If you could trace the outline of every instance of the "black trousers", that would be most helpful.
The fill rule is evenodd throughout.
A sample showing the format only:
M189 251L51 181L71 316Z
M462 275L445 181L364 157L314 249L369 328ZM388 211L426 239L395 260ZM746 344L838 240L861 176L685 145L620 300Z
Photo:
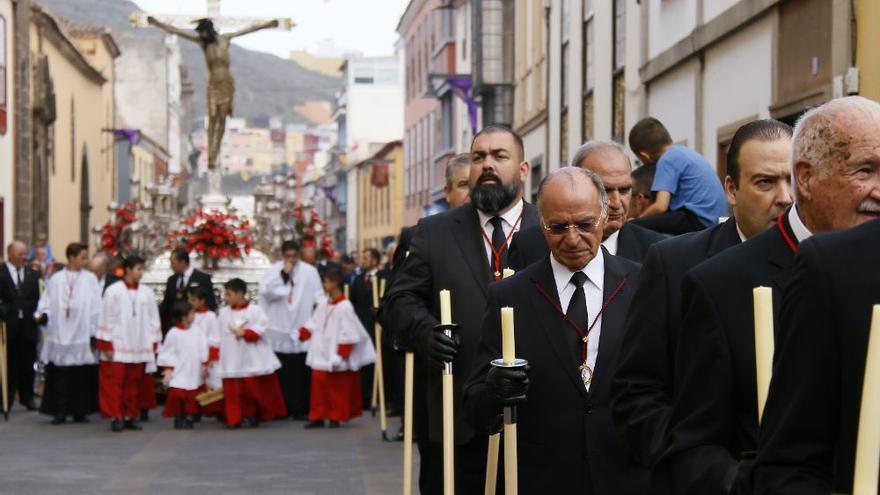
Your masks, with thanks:
M98 365L58 366L50 363L45 368L45 390L40 406L40 412L47 415L63 417L70 416L85 416L97 411L98 399L97 395L98 385Z
M684 208L667 212L662 214L635 219L631 220L634 224L662 233L673 235L678 235L690 232L704 230L706 227L694 213Z
M306 353L275 353L281 363L281 368L276 372L279 380L288 413L296 416L307 415L309 411L309 405L311 378L311 370L305 365Z
M35 376L34 367L37 355L37 343L19 331L14 337L9 339L7 343L8 373L9 392L8 397L10 410L12 407L14 395L17 391L19 403L23 405L33 401L34 395L34 380Z

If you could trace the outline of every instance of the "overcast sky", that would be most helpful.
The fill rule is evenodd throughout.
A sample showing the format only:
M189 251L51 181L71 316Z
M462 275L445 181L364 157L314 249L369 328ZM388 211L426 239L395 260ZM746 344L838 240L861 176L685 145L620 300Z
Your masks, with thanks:
M368 56L390 55L394 53L394 45L398 38L395 28L409 0L221 0L221 15L263 17L291 17L296 24L292 31L270 30L257 32L236 39L235 43L248 48L270 53L287 58L291 50L302 49L313 51L318 42L330 38L339 48L359 51ZM147 14L203 15L206 11L206 0L134 0Z

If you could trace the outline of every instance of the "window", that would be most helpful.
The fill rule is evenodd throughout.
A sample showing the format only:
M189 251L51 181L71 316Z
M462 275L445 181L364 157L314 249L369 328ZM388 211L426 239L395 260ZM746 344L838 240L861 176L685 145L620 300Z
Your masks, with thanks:
M7 99L6 76L7 59L6 34L6 22L5 17L0 16L0 134L6 134L7 128Z
M625 13L626 0L614 0L614 40L613 51L614 71L622 69L625 63L625 44L626 40L625 36L626 12Z
M373 84L374 82L374 78L372 77L355 77L354 79L354 83L357 84Z
M561 65L561 106L563 109L567 108L569 95L568 73L569 45L568 41L565 41L562 46L560 67Z
M595 82L595 73L594 69L595 55L595 34L592 8L588 11L585 5L584 26L583 30L584 76L584 93L586 94L593 90Z
M454 121L453 96L451 92L445 95L441 100L440 143L440 150L443 152L450 150L454 147L453 141Z

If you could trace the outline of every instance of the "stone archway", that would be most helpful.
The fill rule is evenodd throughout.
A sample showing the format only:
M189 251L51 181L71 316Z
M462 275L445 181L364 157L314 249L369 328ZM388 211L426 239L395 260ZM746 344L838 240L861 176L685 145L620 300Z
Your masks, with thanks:
M90 211L93 207L90 203L90 196L89 173L87 148L84 143L82 154L80 177L80 242L84 244L88 245L89 241L89 229Z

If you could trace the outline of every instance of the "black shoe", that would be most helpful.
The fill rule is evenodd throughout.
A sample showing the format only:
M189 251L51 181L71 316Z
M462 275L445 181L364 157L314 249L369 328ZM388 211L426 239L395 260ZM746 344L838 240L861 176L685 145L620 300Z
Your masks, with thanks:
M57 415L51 420L50 424L54 425L58 425L62 424L66 422L66 420L65 416L61 415Z
M242 422L243 426L254 428L260 427L259 426L259 422L257 418L253 417L244 417Z
M306 423L304 426L305 429L309 429L324 428L324 421L322 420L314 420Z
M230 425L226 425L224 426L228 429L238 429L241 427L241 423L238 423Z
M38 409L36 405L33 400L30 400L22 404L28 411L35 411Z
M137 431L141 431L142 427L133 419L129 418L130 419L125 419L123 423L124 428L127 429Z
M174 429L182 429L184 426L184 418L182 414L179 414L174 416Z
M143 410L140 412L139 421L142 422L149 422L149 410Z
M195 423L200 423L202 420L202 416L201 414L197 414L189 417L192 422Z
M386 413L386 417L399 417L401 416L401 412L400 410L395 408L396 409L389 409Z
M339 421L331 420L329 422L329 428L340 428L340 423Z
M295 414L291 414L290 418L294 421L304 421L308 420L308 416L307 414L297 413L293 413Z
M183 429L188 429L190 430L194 428L195 418L191 416L187 416L183 421Z
M116 418L111 421L111 431L114 432L122 432L124 428L122 419Z
M88 423L90 422L88 418L86 416L82 415L74 415L73 418L73 422L82 424L83 423Z

